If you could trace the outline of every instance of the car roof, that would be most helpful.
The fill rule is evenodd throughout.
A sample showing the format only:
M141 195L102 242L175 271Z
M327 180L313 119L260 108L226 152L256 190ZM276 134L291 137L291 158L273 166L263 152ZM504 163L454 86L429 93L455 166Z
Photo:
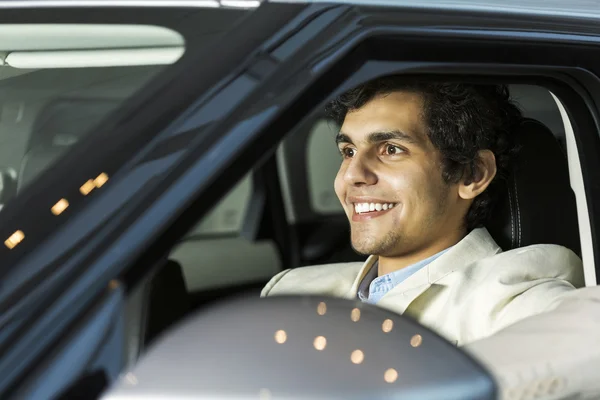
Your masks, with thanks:
M81 6L104 7L124 6L143 7L183 7L236 8L249 9L258 7L262 3L288 3L307 4L314 3L359 5L370 6L382 6L412 9L427 9L445 11L483 12L519 15L528 16L574 18L600 21L600 0L501 0L419 0L418 2L402 0L15 0L0 0L0 8L37 7L43 8L52 7L66 7Z
M264 0L0 0L0 9L7 8L44 8L83 7L154 7L177 8L222 8L245 9L250 9L258 7Z
M562 0L487 0L424 0L414 1L392 0L266 0L272 3L326 3L349 4L373 6L390 6L400 8L410 8L464 11L475 11L509 13L523 15L569 17L600 19L600 0L572 0L568 1Z

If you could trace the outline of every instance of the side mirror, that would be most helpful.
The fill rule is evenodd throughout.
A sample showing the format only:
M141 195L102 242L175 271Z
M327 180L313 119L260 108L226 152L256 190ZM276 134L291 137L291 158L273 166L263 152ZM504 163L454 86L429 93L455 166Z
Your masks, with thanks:
M496 386L490 375L475 360L434 333L411 319L374 306L356 301L319 297L283 296L262 299L241 298L214 306L196 314L159 339L131 371L127 372L102 399L107 400L130 398L154 398L158 392L164 398L259 399L402 399L484 400L496 398Z

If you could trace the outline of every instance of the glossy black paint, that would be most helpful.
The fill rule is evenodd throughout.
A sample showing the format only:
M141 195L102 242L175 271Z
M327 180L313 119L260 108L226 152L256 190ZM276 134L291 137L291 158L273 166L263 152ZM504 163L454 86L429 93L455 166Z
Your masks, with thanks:
M183 59L153 87L142 92L127 110L122 110L72 153L39 179L42 185L34 185L24 193L19 202L7 207L1 218L3 231L7 232L17 226L26 231L29 243L17 252L0 254L4 261L0 307L3 311L0 369L5 372L0 380L0 390L4 391L10 384L42 355L44 351L85 307L105 288L109 278L117 275L114 270L108 273L95 270L89 263L101 252L110 258L122 253L122 249L135 250L123 242L115 252L101 251L97 246L105 240L112 242L116 238L107 232L122 232L118 225L131 216L132 199L145 203L144 193L149 194L149 183L172 168L183 154L179 151L149 163L147 155L173 133L174 129L163 130L189 106L194 107L194 101L222 79L229 80L237 68L242 68L245 60L265 38L269 37L291 16L289 12L278 12L278 18L267 16L249 22L243 35L236 33L235 45L211 54L220 56L220 64L203 64L202 79L197 79L197 71L189 69L205 58L197 56L202 49L189 49ZM76 190L83 178L101 170L107 171L116 185L106 183L105 189L86 199L88 203L79 208L74 204L73 210L61 225L42 216L56 196L65 196L65 188L69 186ZM103 21L161 23L169 11L152 9L153 18L144 18L144 12L136 9L129 12L129 18L124 18L119 9L97 14L93 8L68 12L61 10L62 19L53 19L53 10L32 11L33 17L28 19L28 13L20 13L18 21L27 22L42 20L60 22ZM217 139L201 135L200 130L197 135L187 137L192 140L205 139L208 145ZM190 11L175 10L175 21L190 15ZM163 133L162 138L152 139L157 133ZM70 285L76 279L84 285ZM2 15L12 22L10 13ZM134 234L136 239L143 239L144 235ZM113 132L108 137L115 142L107 141L107 132ZM299 7L287 7L291 12ZM62 273L55 274L60 265ZM193 29L194 20L188 24ZM81 270L75 265L85 265ZM141 231L149 232L147 226Z

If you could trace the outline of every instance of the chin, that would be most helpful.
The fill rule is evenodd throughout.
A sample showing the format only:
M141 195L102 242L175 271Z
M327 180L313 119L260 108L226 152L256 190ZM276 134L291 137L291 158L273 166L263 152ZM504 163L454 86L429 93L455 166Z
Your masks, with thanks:
M366 237L362 235L358 238L352 238L352 246L355 252L361 255L370 256L368 255L384 256L393 253L399 242L399 236L396 234L388 234L376 239L371 236Z
M356 246L352 245L352 247L355 253L362 256L369 256L372 254L367 251L364 251L363 249Z
M379 250L379 246L377 246L377 243L369 243L366 241L353 241L352 244L354 251L360 255L367 256L372 255Z

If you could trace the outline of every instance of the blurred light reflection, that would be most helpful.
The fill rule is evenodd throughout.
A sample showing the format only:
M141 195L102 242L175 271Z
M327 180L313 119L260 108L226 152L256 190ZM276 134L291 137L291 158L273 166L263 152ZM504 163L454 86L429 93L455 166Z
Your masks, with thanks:
M422 336L417 334L412 337L410 341L411 346L417 348L415 347L419 347L422 343Z
M94 183L91 179L86 182L80 187L80 193L84 195L88 195L95 187L95 185Z
M398 378L398 373L395 369L391 368L385 371L384 378L385 382L390 383L391 383L395 382Z
M107 174L106 173L102 173L95 178L94 183L97 188L99 188L105 184L108 180L109 179Z
M69 202L65 199L63 198L57 202L51 209L51 211L54 215L58 216L59 215L67 209L69 205Z
M280 344L284 344L287 340L287 333L283 330L279 330L275 333L274 337L276 342Z
M359 350L356 350L352 352L351 357L351 361L355 364L361 364L364 360L364 355L363 351Z
M317 308L317 313L322 316L326 314L327 310L327 307L325 302L320 302Z
M327 344L327 342L326 338L322 336L317 336L319 337L316 337L313 344L315 348L316 349L320 351L324 350Z
M4 242L7 248L12 249L15 247L24 240L25 236L23 232L20 230L18 230L15 232Z
M388 333L392 331L394 325L392 320L391 319L387 319L383 322L382 327L383 332Z

